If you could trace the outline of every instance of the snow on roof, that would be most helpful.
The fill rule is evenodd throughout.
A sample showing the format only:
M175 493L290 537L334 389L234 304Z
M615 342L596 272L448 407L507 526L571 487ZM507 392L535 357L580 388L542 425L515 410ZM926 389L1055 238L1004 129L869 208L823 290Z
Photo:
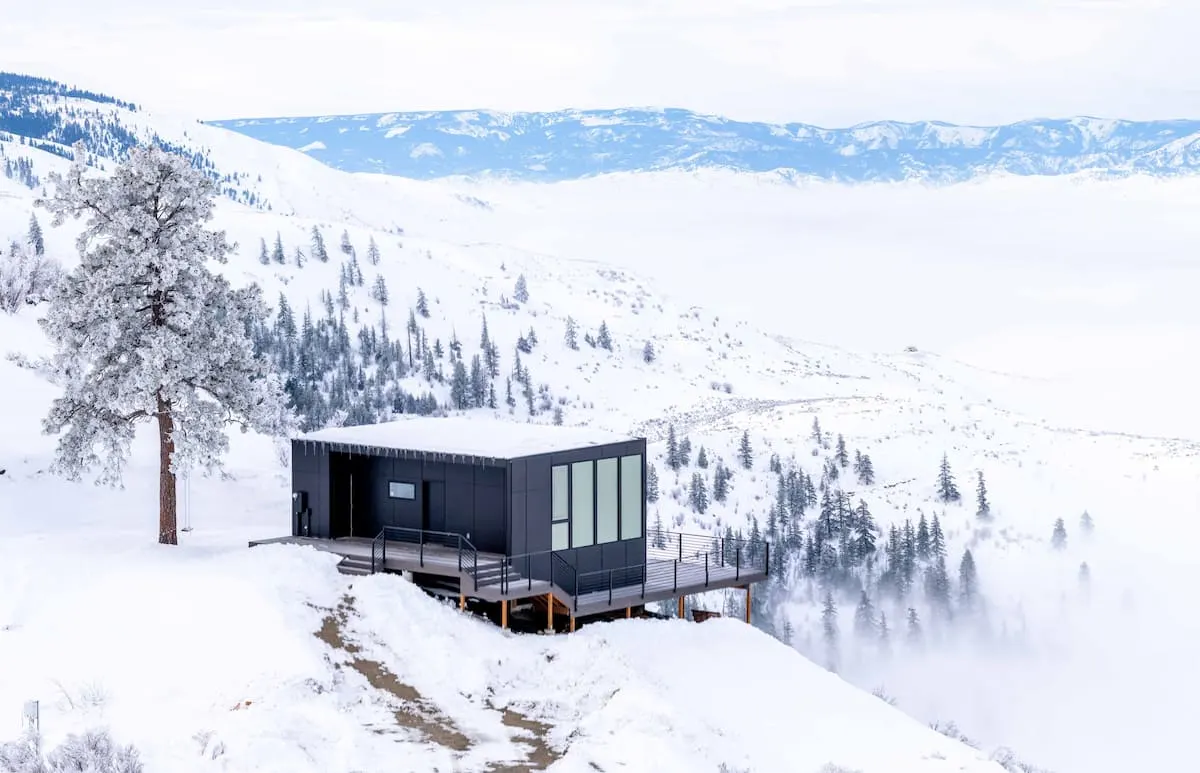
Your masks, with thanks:
M499 459L509 459L613 443L627 442L636 438L589 427L560 426L545 424L523 423L493 418L456 416L452 417L408 417L389 422L368 425L328 428L301 435L298 439L398 450L425 452Z

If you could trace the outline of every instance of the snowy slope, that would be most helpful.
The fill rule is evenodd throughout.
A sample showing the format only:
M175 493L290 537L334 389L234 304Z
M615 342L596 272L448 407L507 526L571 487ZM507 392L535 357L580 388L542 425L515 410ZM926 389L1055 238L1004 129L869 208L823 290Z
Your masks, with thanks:
M953 567L966 547L976 553L991 631L946 625L919 648L903 641L902 610L883 603L896 634L889 659L853 637L853 597L839 598L842 677L868 690L881 686L922 722L952 719L989 750L1004 744L1063 773L1167 764L1180 752L1176 696L1192 690L1184 665L1200 635L1168 610L1181 603L1187 566L1173 546L1195 540L1195 442L1110 433L1103 413L1071 414L1047 398L1044 382L988 372L930 353L869 354L779 337L755 304L798 314L760 274L737 284L712 267L714 243L746 267L765 232L800 249L790 257L811 276L857 245L895 239L848 225L839 208L869 212L873 223L907 220L918 207L946 205L904 187L871 191L856 199L835 186L788 194L710 174L598 180L557 186L459 186L337 172L295 151L140 111L127 119L162 136L195 139L220 168L244 170L272 207L222 204L219 221L242 246L228 273L320 315L320 292L336 292L346 257L337 248L344 227L368 281L348 292L351 333L384 317L398 336L421 289L432 311L419 325L444 345L456 333L468 355L477 351L483 315L502 352L501 394L517 337L535 328L540 343L522 359L570 423L648 434L663 489L651 515L688 531L764 524L778 484L768 465L773 452L817 477L830 452L808 441L812 419L873 458L879 480L856 489L884 529L920 512L943 515ZM387 715L342 713L363 691L346 692L318 667L325 652L307 639L323 618L304 604L335 607L344 581L314 556L247 554L243 541L286 531L286 482L269 441L238 442L232 480L192 481L194 531L176 555L144 547L152 532L153 443L144 439L125 493L64 484L43 474L53 442L36 434L47 388L3 362L7 432L0 435L0 522L8 535L0 596L0 644L31 664L29 681L0 684L6 703L55 691L50 676L77 690L100 677L84 657L75 674L53 677L78 655L55 647L83 647L69 634L71 615L100 614L107 596L49 568L79 565L121 599L147 586L210 612L179 615L156 643L167 651L180 647L203 679L183 673L149 685L130 666L115 670L110 721L172 763L196 751L186 735L216 727L237 771L260 764L245 739L264 732L295 753L285 727L306 726L330 741L305 743L308 763L285 757L280 769L371 769L379 738L335 743L333 727L352 732ZM580 705L543 707L563 733L586 727L562 765L606 764L590 746L616 727L611 749L643 748L685 764L699 748L707 764L768 770L812 749L799 763L874 770L889 747L842 740L841 731L775 739L741 746L732 728L715 738L700 729L738 721L738 712L700 713L694 684L671 672L670 664L700 659L711 672L704 689L736 689L754 728L806 726L820 717L797 694L840 705L829 677L786 651L737 626L675 628L638 623L582 632L580 642L512 644L516 662L529 663L544 646L582 671ZM1048 188L1002 186L956 193L961 218L986 205L1008 217L1003 229L1035 232L1048 226L1023 209L1089 208L1098 198L1168 214L1195 196L1187 183L1092 188L1071 183ZM504 647L505 637L466 623L377 580L361 583L359 632L396 624L371 604L413 604L412 627L387 635L388 642L412 640L423 619L482 652ZM685 489L696 472L711 483L712 467L668 472L662 462L667 425L736 469L730 499L700 513L688 506ZM773 587L763 625L780 634L790 624L793 646L823 664L819 593L806 578ZM0 178L0 245L25 237L32 190ZM422 683L439 708L473 731L497 733L495 713ZM529 697L537 681L526 672L482 669L460 687ZM927 754L920 770L937 770L940 740L911 724L886 771ZM808 294L833 295L848 317L867 282L821 277L806 284ZM31 311L0 319L2 349L37 350ZM933 501L933 484L942 453L949 457L968 502L947 507ZM561 343L568 315L587 333L608 324L614 351ZM154 740L142 708L115 708L118 693L161 716L187 717L166 741ZM1091 686L1134 659L1151 664L1102 703ZM939 262L916 263L881 282L900 294L916 292ZM988 475L996 519L979 524L971 501L976 470ZM213 665L246 648L244 638L265 642L241 672L223 677ZM656 734L622 718L625 700L659 707ZM228 707L249 698L246 687L285 707L263 719ZM961 234L945 230L901 243L911 261ZM51 154L3 141L4 155L30 157L41 174L65 162ZM322 228L332 260L291 263L296 248L308 256L312 226ZM259 239L271 246L277 232L288 257L284 264L259 264ZM655 220L655 202L690 213L703 227ZM47 233L48 250L70 262L70 228ZM1047 547L1054 518L1064 517L1071 536L1065 552ZM746 430L756 451L751 470L736 467L736 445ZM584 651L606 638L621 676ZM209 620L225 611L233 640L213 641ZM1095 572L1089 602L1084 605L1077 569L1086 560ZM825 233L850 233L847 244L813 243L812 230L824 221ZM368 296L375 275L384 277L392 297L385 308ZM448 388L409 375L402 386L448 397ZM1076 523L1086 508L1098 523L1092 540L1083 540ZM518 275L527 278L530 301L510 303ZM640 636L661 642L665 664L649 657ZM475 754L497 760L511 752L502 741ZM665 742L668 727L680 727L693 746ZM291 653L264 672L276 640ZM208 693L193 703L180 696L202 680ZM854 700L892 717L875 698L851 692ZM364 260L370 238L381 248L378 267ZM843 325L827 317L821 330L836 338ZM710 608L737 602L719 597L696 601ZM659 353L653 363L642 361L648 339ZM140 590L157 610L165 598ZM856 706L846 725L866 722ZM126 610L121 625L143 625ZM277 674L261 684L252 672Z
M677 169L728 169L749 172L778 172L799 177L848 182L918 179L940 183L957 182L997 172L1025 175L1059 175L1091 170L1104 175L1139 173L1161 176L1191 174L1200 162L1200 121L1131 121L1094 118L1036 119L1003 126L962 126L933 121L910 123L882 121L843 128L825 128L800 123L772 124L740 121L678 109L621 108L609 110L572 110L542 113L507 113L485 110L402 112L336 116L234 119L208 122L271 143L299 149L336 168L356 172L378 172L420 179L486 175L521 180L560 181L614 172Z

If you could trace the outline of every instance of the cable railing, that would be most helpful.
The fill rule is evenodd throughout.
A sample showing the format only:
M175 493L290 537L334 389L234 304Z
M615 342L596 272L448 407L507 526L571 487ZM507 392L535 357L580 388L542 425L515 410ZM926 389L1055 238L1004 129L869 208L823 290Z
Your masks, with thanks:
M466 537L459 533L444 532L403 527L385 526L372 541L371 566L373 572L381 571L386 567L388 542L406 543L417 546L418 565L424 567L426 563L426 546L455 550L458 571L476 576L478 572L478 551Z
M507 556L480 564L478 550L462 534L390 526L384 527L371 544L371 566L374 573L386 567L388 542L400 542L417 546L417 565L426 566L426 546L442 549L429 557L444 566L449 558L444 551L453 549L459 572L472 578L476 592L481 586L496 585L504 596L521 589L531 593L535 583L548 582L573 599L577 611L582 597L605 598L610 605L615 597L644 599L648 594L707 588L714 583L736 582L745 577L760 577L769 574L770 546L766 541L681 533L652 528L646 535L646 562L580 573L568 558L570 551L539 551Z
M732 566L739 569L743 567L748 571L766 573L769 568L770 543L760 540L679 533L658 529L649 529L646 536L647 559L670 560L694 563L716 564L721 567Z

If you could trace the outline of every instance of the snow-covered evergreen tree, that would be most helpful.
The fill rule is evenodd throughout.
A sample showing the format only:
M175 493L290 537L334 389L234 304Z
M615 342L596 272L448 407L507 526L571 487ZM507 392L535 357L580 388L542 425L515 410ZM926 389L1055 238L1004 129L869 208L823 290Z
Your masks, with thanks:
M86 177L85 148L77 143L74 162L66 176L50 174L53 195L36 202L52 214L55 228L69 217L87 219L77 243L81 262L54 291L42 325L55 350L51 357L33 364L62 389L44 422L45 432L60 435L53 469L73 480L99 465L101 482L118 483L139 421L157 421L160 452L159 543L176 544L176 472L197 467L216 469L229 443L224 429L231 423L269 434L285 434L295 426L279 381L264 358L256 356L246 328L265 319L266 309L257 286L234 291L225 278L209 270L208 261L225 262L232 249L223 232L207 230L216 194L214 183L185 159L156 147L135 147L109 178Z
M40 224L35 214L31 214L27 237L27 243L37 257L45 254L44 234Z
M948 456L944 454L940 465L937 486L937 494L939 501L944 503L957 502L961 500L961 496L954 479L948 460Z
M991 517L990 503L988 497L986 485L983 472L979 470L977 484L977 517L985 520Z
M960 563L959 572L960 602L963 609L970 610L974 608L978 592L978 578L976 565L971 552L968 548L964 553Z
M738 452L738 458L743 467L748 470L752 468L753 460L753 451L749 435L748 430L743 432L740 442Z
M571 316L568 316L566 322L564 341L567 347L573 350L578 350L577 324Z
M860 485L872 485L875 480L875 473L872 460L868 454L862 454L856 468L857 479Z
M602 321L596 339L598 346L608 351L612 351L612 342L610 332L605 321Z
M659 497L659 483L657 470L655 465L652 464L648 466L646 486L646 497L648 502L653 503L657 502Z
M855 610L854 629L856 635L864 639L874 639L878 633L874 606L865 588L860 595L860 600Z
M1052 534L1051 543L1053 548L1057 550L1065 549L1067 542L1067 534L1064 521L1061 517L1056 519Z
M328 262L329 258L322 233L317 226L314 225L311 230L311 253L312 257L321 262Z
M381 256L379 248L373 236L369 237L367 254L368 260L371 265L375 266L379 265Z
M527 303L529 299L529 294L526 280L523 274L520 274L516 281L514 289L514 299L519 303Z

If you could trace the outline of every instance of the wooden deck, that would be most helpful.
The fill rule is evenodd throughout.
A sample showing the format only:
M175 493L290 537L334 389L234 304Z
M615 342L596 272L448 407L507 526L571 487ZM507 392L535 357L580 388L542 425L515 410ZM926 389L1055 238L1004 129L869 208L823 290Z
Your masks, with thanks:
M459 579L464 595L486 601L517 600L551 594L577 617L599 614L626 608L724 588L739 587L766 579L766 573L732 565L719 566L696 559L672 560L648 557L643 582L586 591L577 596L545 580L529 580L510 568L505 586L501 586L498 568L507 558L500 554L479 552L476 565L459 567L459 550L440 545L388 540L384 570L423 573ZM265 545L301 545L346 557L369 567L372 553L372 540L358 537L327 539L286 536L249 542L251 547ZM587 582L586 588L596 588L596 582Z

